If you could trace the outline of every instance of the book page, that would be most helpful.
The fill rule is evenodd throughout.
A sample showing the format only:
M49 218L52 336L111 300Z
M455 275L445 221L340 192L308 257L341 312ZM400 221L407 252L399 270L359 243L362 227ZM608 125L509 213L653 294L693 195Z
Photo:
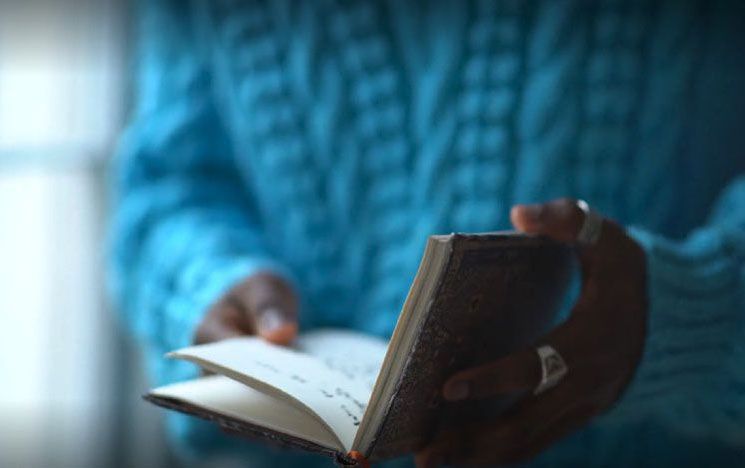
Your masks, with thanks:
M164 386L151 391L151 395L172 399L200 407L213 412L240 420L334 449L340 449L337 437L314 417L290 404L221 375L214 375L188 381Z
M320 329L302 335L298 338L294 348L321 360L329 367L342 373L352 380L359 381L367 386L371 391L379 374L388 344L385 340L360 333L343 330L329 329Z
M324 339L331 340L332 336L327 334L325 338L321 335L311 336L307 340L300 339L298 345L316 354L318 358L302 352L270 344L257 337L242 337L183 349L169 354L169 357L189 360L208 370L225 375L259 390L295 404L314 415L334 433L345 450L350 450L357 430L371 395L371 388L366 379L372 365L368 362L359 366L344 366L341 360L331 358L331 350L324 351ZM351 347L351 338L337 336L336 344L343 342ZM338 347L338 352L352 352L347 348Z

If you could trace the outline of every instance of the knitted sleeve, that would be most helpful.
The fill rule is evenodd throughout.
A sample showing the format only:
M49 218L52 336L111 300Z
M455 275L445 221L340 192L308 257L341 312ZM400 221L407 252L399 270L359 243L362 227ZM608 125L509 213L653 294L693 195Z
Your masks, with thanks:
M668 432L695 438L716 439L726 444L745 448L745 176L741 175L723 192L706 226L693 232L681 242L675 242L639 229L629 230L646 250L648 274L648 334L643 356L635 376L625 394L614 409L600 421L601 425L634 420L653 424Z
M177 0L141 2L138 34L140 38L134 119L121 141L115 169L115 205L112 225L111 284L118 308L139 337L159 356L165 351L190 344L196 326L208 307L230 286L261 268L281 273L282 268L274 263L262 239L261 227L231 154L231 147L211 95L210 74L198 51L188 10ZM176 364L154 359L159 383L189 376Z

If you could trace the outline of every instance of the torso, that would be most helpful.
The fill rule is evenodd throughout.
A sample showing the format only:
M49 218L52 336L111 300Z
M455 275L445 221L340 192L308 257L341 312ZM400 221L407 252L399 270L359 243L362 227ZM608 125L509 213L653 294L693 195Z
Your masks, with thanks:
M675 3L666 7L656 2L576 2L572 7L543 1L530 10L525 2L416 2L298 2L288 1L246 5L236 2L209 2L208 29L221 102L237 149L237 166L258 202L268 239L299 275L312 310L325 308L313 319L331 324L348 322L350 313L382 334L389 333L428 234L455 231L481 231L507 228L510 204L566 196L581 197L620 222L641 224L677 236L701 221L722 183L743 165L738 157L711 146L703 156L701 123L709 111L700 109L701 82L705 84L712 25L699 17L713 12L702 2Z

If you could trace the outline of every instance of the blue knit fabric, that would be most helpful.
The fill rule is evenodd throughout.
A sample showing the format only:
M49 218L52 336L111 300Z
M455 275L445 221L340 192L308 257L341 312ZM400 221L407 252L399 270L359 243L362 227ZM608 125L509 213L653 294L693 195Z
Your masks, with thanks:
M745 449L745 140L742 111L745 107L745 10L739 2L658 2L442 1L196 2L144 1L140 12L136 108L118 154L116 174L117 202L113 224L112 285L120 310L147 348L156 385L197 375L190 365L161 359L163 352L189 344L205 309L235 282L259 270L271 270L290 279L302 296L301 326L345 326L386 337L391 333L429 233L505 229L512 203L541 201L561 196L579 197L626 226L648 253L649 325L645 354L631 386L612 410L530 463L536 466L698 466L740 461ZM205 450L242 446L205 425L174 416L174 433L187 447ZM255 449L251 463L278 465L307 459Z

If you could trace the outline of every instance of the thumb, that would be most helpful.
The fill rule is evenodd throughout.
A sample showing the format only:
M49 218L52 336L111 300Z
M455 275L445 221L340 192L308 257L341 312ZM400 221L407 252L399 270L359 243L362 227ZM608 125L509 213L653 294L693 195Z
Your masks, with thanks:
M573 199L564 198L551 201L543 204L523 205L517 205L512 208L510 215L511 221L517 230L527 233L544 235L558 241L570 243L575 242L584 220L584 214Z
M249 279L242 294L246 301L247 309L250 314L249 318L253 324L254 333L273 343L284 345L290 344L295 338L298 330L297 321L297 298L291 286L284 279L270 273L258 273Z
M256 331L258 335L270 342L282 345L288 345L295 339L298 329L297 323L294 312L290 312L278 305L271 304L256 312Z

